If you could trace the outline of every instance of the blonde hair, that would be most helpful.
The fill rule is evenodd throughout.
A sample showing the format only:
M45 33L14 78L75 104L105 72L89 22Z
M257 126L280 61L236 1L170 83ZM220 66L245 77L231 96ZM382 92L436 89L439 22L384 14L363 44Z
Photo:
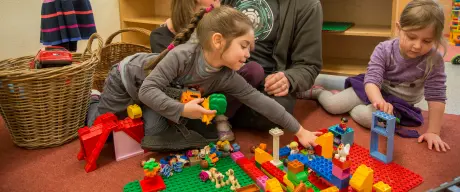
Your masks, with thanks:
M221 33L223 37L228 42L225 47L224 51L228 48L234 38L241 36L249 32L253 26L251 20L241 12L228 6L220 6L207 13L210 9L201 8L199 12L195 14L190 23L179 33L175 37L173 41L168 48L161 52L159 56L147 63L144 69L148 75L155 67L166 55L172 48L188 41L196 27L197 29L197 37L200 45L206 50L210 50L211 42L210 42L212 34L217 33Z
M443 57L446 54L447 46L443 36L443 32L445 21L444 13L443 8L436 0L413 0L407 4L402 13L399 22L402 31L410 31L423 29L430 26L434 26L434 33L435 51L431 52L427 59L427 63L425 73L425 77L429 74L435 64L433 60L436 55L439 48L441 45L444 49Z

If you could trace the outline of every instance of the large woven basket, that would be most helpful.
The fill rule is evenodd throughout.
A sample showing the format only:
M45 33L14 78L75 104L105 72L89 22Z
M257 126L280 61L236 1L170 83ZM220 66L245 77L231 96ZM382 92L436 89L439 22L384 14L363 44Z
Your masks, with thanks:
M93 88L102 92L105 80L108 75L109 71L113 65L119 62L128 56L132 55L136 53L144 52L149 53L151 52L151 48L148 46L132 43L120 42L112 43L112 40L118 35L122 33L129 32L134 32L139 33L148 37L150 36L150 31L142 28L126 28L118 31L112 34L106 41L104 46L101 51L100 55L101 59L96 68L95 72Z
M8 128L13 141L17 146L29 149L45 148L59 146L71 141L77 137L77 130L84 126L86 116L88 107L95 66L99 58L98 51L86 51L82 54L74 53L72 65L54 68L34 69L29 69L29 63L35 56L27 56L0 61L0 110ZM96 38L99 42L99 50L102 46L102 41L97 34L93 34L88 41L92 42ZM85 54L89 52L95 54Z

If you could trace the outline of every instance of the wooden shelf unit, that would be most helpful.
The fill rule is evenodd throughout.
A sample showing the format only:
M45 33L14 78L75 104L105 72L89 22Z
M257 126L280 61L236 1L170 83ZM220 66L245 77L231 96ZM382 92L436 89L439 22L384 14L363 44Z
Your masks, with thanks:
M403 8L411 0L344 0L340 1L334 0L321 0L323 12L324 21L351 22L355 23L350 29L342 33L328 32L323 32L323 57L324 65L322 73L327 74L350 76L359 74L365 72L371 55L375 47L378 43L388 39L395 35L395 19L398 18ZM170 6L171 0L119 0L121 28L134 27L141 27L150 30L157 28L161 24L170 16ZM138 34L122 33L122 42L141 43L139 44L149 45L149 38Z

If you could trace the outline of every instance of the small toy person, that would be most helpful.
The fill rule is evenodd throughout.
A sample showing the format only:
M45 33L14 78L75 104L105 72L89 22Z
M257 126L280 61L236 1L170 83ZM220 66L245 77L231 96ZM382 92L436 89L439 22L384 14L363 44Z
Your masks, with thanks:
M345 131L346 131L347 127L348 119L344 117L341 118L341 123L339 124L340 128L344 129L342 130Z
M306 148L307 152L307 156L309 160L310 161L315 158L315 152L314 148L310 146L311 147Z
M291 154L295 154L299 153L298 144L298 143L294 141L289 144L289 148L291 149L290 154L293 155Z

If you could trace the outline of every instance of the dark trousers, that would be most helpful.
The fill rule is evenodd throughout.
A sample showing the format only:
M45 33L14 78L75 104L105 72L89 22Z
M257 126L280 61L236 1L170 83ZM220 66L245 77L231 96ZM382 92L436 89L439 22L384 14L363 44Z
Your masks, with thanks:
M226 116L228 117L232 127L241 128L255 128L260 130L267 131L275 127L283 128L275 124L264 116L239 102L236 98L227 95L227 103L228 101ZM268 96L268 95L264 90L264 80L266 76L263 69L259 63L254 62L250 62L237 72L246 79L246 81L261 92ZM294 108L296 102L296 98L295 94L289 94L283 97L269 96L284 107L289 114L293 114Z

